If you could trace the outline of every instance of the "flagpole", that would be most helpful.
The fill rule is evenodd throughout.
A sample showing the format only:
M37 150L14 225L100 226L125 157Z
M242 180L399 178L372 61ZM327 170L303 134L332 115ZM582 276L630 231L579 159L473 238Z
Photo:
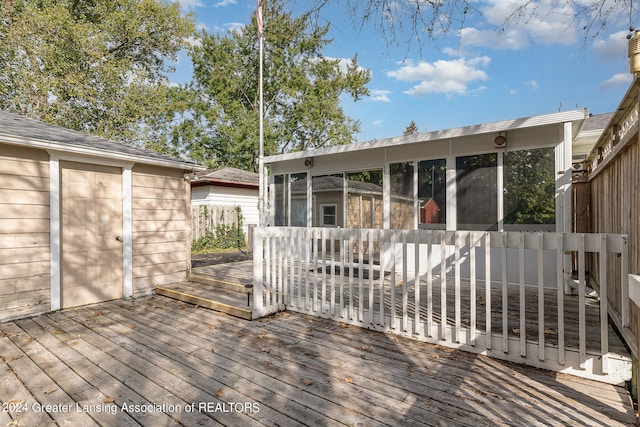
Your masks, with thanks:
M258 205L259 213L259 225L263 228L267 223L265 216L265 189L266 181L264 173L264 116L263 93L263 39L262 4L262 0L258 0L257 17L257 23L259 43L259 166L259 201Z

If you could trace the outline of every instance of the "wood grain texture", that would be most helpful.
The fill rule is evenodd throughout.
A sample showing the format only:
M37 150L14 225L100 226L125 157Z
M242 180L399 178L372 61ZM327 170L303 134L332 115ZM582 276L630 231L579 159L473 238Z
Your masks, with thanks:
M184 408L194 402L258 404L259 412L228 412L169 410L147 413L104 413L76 414L84 425L221 425L459 425L463 426L506 425L585 425L630 426L636 423L627 392L622 388L505 362L294 313L282 313L253 323L158 296L130 301L119 301L65 311L0 325L1 368L8 373L0 378L0 402L16 399L31 403L42 399L52 403L102 403L120 408L125 404L150 402ZM62 414L27 412L7 414L17 425L63 422Z

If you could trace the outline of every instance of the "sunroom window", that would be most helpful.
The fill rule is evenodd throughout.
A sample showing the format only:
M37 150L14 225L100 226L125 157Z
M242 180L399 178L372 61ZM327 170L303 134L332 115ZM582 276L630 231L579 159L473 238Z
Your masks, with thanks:
M419 228L424 229L444 229L446 222L446 159L437 159L435 160L427 160L418 162L418 218Z
M508 152L504 153L504 230L543 231L555 231L555 184L554 167L555 157L553 148L543 148Z
M456 183L457 193L456 198L457 230L497 230L497 153L456 157Z

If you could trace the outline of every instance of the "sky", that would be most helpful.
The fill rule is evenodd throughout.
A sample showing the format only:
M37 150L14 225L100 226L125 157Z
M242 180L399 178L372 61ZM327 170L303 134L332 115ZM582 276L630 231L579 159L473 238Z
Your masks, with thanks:
M472 0L473 5L482 13L482 19L472 16L446 35L440 35L435 43L426 42L419 50L414 42L409 48L405 43L411 36L399 33L395 44L385 39L373 25L355 26L345 8L346 0L330 1L320 12L320 18L331 24L329 36L334 41L322 52L326 57L348 59L357 53L359 65L371 71L370 96L354 103L349 97L342 98L342 107L348 116L360 122L361 131L356 136L357 142L399 136L413 120L421 133L425 132L584 108L595 114L615 111L632 80L627 55L627 36L629 32L629 18L610 21L604 31L597 35L592 33L586 38L579 27L567 23L566 18L575 12L569 8L544 11L542 4L538 6L539 17L524 19L507 27L501 34L496 31L520 0ZM181 0L183 10L193 13L198 28L223 34L232 29L249 24L256 8L256 0ZM191 80L191 64L186 53L182 52L176 65L176 72L170 76L172 82L182 84ZM289 0L288 10L303 11L311 2ZM268 22L265 22L265 37L268 37Z

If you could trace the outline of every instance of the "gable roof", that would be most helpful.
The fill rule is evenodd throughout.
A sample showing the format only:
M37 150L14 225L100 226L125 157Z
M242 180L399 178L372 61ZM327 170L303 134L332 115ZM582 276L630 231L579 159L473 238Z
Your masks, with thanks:
M584 160L606 128L614 115L611 111L610 113L594 114L590 114L585 120L574 140L572 149L574 162Z
M222 167L224 168L211 169L198 174L191 182L192 186L211 185L227 186L232 187L255 188L259 188L259 174L232 167Z
M5 111L0 110L0 142L29 147L108 158L144 163L190 170L200 170L205 169L193 161L179 159L147 150L131 146L47 123Z

